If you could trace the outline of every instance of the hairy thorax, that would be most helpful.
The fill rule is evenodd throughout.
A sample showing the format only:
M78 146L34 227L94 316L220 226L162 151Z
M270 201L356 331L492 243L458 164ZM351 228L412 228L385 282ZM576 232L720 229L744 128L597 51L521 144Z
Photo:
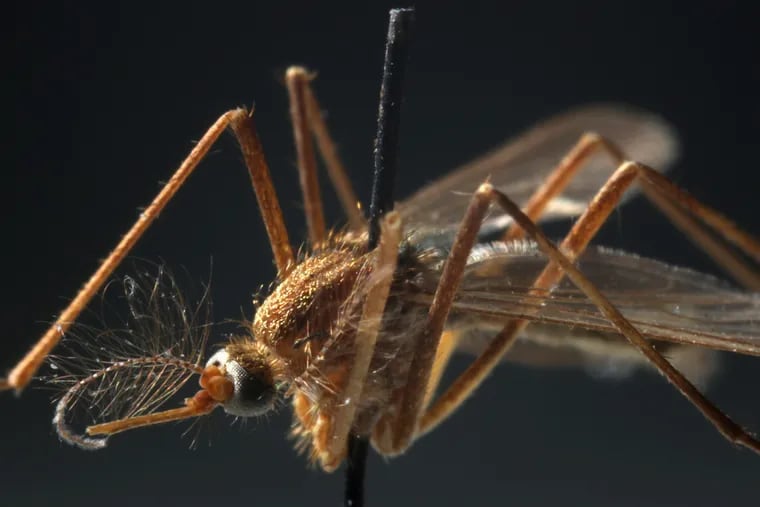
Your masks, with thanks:
M252 328L256 344L266 349L273 362L282 365L278 380L290 386L288 393L292 398L295 417L293 432L299 449L306 452L326 470L334 470L342 460L344 449L336 455L333 430L335 417L351 402L357 409L352 424L352 432L370 436L376 422L394 409L392 401L406 380L414 339L423 318L419 308L402 302L401 292L409 290L402 281L409 278L409 266L401 263L393 284L360 400L347 400L342 396L354 360L356 335L367 290L375 282L371 274L375 255L353 245L340 244L336 247L317 252L296 265L258 308Z
M267 345L273 353L288 362L293 378L302 374L313 351L323 345L328 337L333 333L336 322L346 302L365 268L367 256L349 248L319 253L306 259L294 267L286 277L264 301L257 310L253 324L253 332L255 339Z

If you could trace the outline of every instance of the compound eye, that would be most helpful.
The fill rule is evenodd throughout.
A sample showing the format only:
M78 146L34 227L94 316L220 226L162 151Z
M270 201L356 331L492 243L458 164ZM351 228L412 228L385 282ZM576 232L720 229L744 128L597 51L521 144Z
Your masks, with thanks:
M223 404L224 411L234 416L250 417L264 414L273 408L276 395L275 387L264 380L263 372L249 371L237 361L231 358L229 353L225 350L220 350L209 358L206 366L217 366L232 383L234 387L233 396Z

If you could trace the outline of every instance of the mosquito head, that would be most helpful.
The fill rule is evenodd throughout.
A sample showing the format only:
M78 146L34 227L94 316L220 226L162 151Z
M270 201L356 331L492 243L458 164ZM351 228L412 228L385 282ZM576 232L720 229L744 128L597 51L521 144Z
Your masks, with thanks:
M276 401L275 372L281 371L279 361L270 359L258 342L231 342L211 357L206 366L202 368L196 363L168 355L163 355L133 358L115 362L74 383L58 402L54 419L54 425L63 440L85 449L98 449L104 447L108 436L135 428L204 416L220 406L229 414L244 417L249 417L264 414L273 408ZM132 384L136 386L134 372L148 368L150 383L138 397L142 405L130 404L126 410L127 416L101 423L87 426L85 436L71 430L66 420L67 413L88 393L95 392L96 400L103 396L100 392L110 392L102 387L120 380L117 385L124 385L123 373L132 373ZM159 405L178 390L190 376L184 375L178 379L175 370L199 375L200 390L191 398L186 398L184 407L152 412L145 408ZM118 395L108 401L108 407L116 406ZM91 385L99 383L101 389L92 389Z
M246 342L237 343L233 342L211 356L207 363L206 368L215 367L228 379L232 382L234 389L229 398L222 402L223 409L229 414L242 417L259 416L273 409L277 400L277 390L275 386L275 366L264 350L258 348L256 343Z

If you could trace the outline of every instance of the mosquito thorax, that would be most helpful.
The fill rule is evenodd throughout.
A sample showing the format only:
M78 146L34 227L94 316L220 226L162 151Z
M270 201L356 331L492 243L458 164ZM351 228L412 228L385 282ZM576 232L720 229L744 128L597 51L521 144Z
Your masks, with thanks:
M347 243L339 243L309 256L297 264L258 307L252 326L252 333L256 340L269 347L273 354L287 362L292 376L299 376L305 366L305 350L317 350L320 340L330 337L346 301L355 293L367 261L366 252Z
M253 342L247 343L231 343L211 356L207 363L206 367L215 366L232 382L234 389L231 397L222 403L223 409L229 414L242 417L260 416L275 407L277 395L275 374L272 363L265 352Z

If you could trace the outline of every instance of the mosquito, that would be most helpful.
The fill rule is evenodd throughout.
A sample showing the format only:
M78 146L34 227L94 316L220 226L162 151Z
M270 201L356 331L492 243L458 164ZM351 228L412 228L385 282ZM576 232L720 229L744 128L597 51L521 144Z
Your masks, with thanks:
M760 242L671 182L662 172L676 158L677 144L672 128L655 114L619 105L592 105L573 110L542 123L477 160L454 171L402 201L378 220L377 246L339 157L311 84L313 76L303 67L290 67L286 78L308 234L307 244L296 255L285 224L251 112L243 108L227 111L213 124L140 217L45 334L0 384L5 389L23 390L68 330L226 129L231 129L240 145L272 248L278 278L244 334L232 339L202 363L200 354L207 332L177 304L172 307L182 329L203 337L184 337L190 348L181 354L174 348L112 358L72 381L57 405L54 422L61 439L86 449L102 448L109 436L134 428L205 416L217 408L244 419L268 412L284 397L293 405L295 445L326 472L335 471L352 452L352 436L365 440L382 456L397 456L455 412L501 361L510 360L540 367L572 365L590 369L614 366L620 375L640 367L658 371L729 441L760 454L760 442L715 406L695 387L709 381L711 359L717 350L760 356ZM611 213L638 191L746 289L739 289L706 275L628 253L589 244ZM327 232L317 177L317 150L348 218L344 228ZM72 428L67 419L73 406L94 398L101 409L83 433ZM477 354L469 367L444 390L441 375L457 349ZM575 218L569 233L557 244L548 239L539 225L565 218ZM178 389L195 376L201 388L179 407L164 409ZM154 301L150 289L144 299Z

